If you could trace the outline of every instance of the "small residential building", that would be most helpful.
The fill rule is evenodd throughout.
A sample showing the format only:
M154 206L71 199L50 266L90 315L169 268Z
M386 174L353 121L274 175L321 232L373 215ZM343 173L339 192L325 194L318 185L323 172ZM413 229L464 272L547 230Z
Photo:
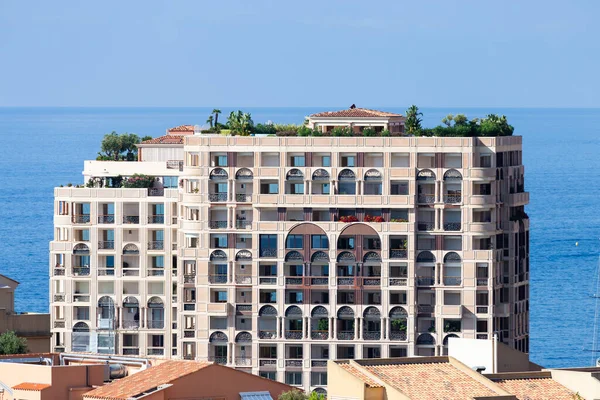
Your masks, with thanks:
M0 334L10 331L14 331L16 335L27 340L28 352L46 352L50 350L50 340L51 336L50 327L50 314L28 313L16 313L14 307L15 291L20 282L0 274Z

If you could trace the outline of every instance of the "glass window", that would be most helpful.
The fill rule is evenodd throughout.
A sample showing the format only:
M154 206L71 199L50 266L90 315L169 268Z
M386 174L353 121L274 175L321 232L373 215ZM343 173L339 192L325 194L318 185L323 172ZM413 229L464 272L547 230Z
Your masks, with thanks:
M276 249L277 247L277 235L269 234L261 234L260 237L260 248L261 250L268 249Z
M276 182L272 183L261 183L261 191L260 189L261 194L278 194L278 184L279 183Z
M276 372L274 371L260 371L259 374L261 377L272 380L276 380Z
M329 248L328 239L326 235L312 235L311 241L312 239L311 247L314 249L325 249Z
M303 236L301 235L288 235L286 243L286 248L292 248L299 249L303 248Z
M303 156L292 156L291 159L291 166L298 167L304 167L305 165L305 157Z
M164 176L163 179L163 186L166 188L177 188L178 186L178 177L172 176Z
M286 372L285 383L289 385L295 385L297 386L302 385L302 373L300 372Z
M330 167L331 165L331 157L328 155L322 157L322 166L325 167Z
M342 156L342 167L354 167L356 166L355 161L355 156Z
M328 183L323 183L322 186L322 194L330 194L330 184Z
M82 241L89 241L90 239L90 234L89 229L85 229L81 231L82 233Z
M216 193L227 193L227 188L228 184L226 183L219 183L215 185L216 187Z
M343 195L355 195L356 193L356 186L355 182L339 182L338 187L338 194Z
M298 183L294 184L290 184L290 194L304 194L304 184L302 183Z
M109 268L114 268L114 256L106 256L106 267Z
M221 303L227 302L227 292L225 291L218 291L216 292L215 301Z
M225 155L219 155L221 156L216 156L215 160L216 164L216 166L224 167L227 166L227 156Z
M355 241L354 237L340 237L338 243L338 248L341 249L347 250L354 249L355 247Z
M392 181L391 184L391 190L390 194L393 195L408 195L409 191L408 184L408 182L404 181Z
M152 264L153 268L163 268L164 266L164 257L162 256L154 256L156 257L152 257Z

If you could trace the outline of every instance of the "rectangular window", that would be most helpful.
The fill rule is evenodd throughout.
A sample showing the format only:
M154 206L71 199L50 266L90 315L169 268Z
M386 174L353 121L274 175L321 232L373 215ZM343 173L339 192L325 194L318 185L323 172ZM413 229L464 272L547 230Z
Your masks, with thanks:
M356 183L354 182L339 182L338 185L338 194L343 195L355 195L356 193Z
M59 215L68 215L68 202L64 201L59 201Z
M177 188L178 186L178 177L174 176L164 176L163 179L163 186L166 188Z
M326 249L329 247L328 244L328 239L326 235L312 235L311 240L312 241L311 246L314 249Z
M164 257L162 256L154 256L156 257L152 257L152 267L155 268L164 268Z
M267 379L274 380L275 382L276 378L276 372L274 371L260 371L259 374L259 376Z
M271 234L261 234L259 238L260 252L260 257L275 257L277 249L277 235Z
M216 191L217 194L222 193L227 193L227 189L228 185L227 183L219 183L215 185Z
M113 256L106 256L106 267L109 268L114 268L115 265L114 262L115 257Z
M408 195L409 193L409 189L408 182L406 181L392 181L391 184L391 189L390 194L393 195Z
M491 166L491 161L492 159L491 154L483 154L481 155L480 156L480 167L483 168L490 168Z
M304 167L305 165L305 157L303 156L292 156L290 162L291 160L291 166L296 167Z
M290 194L304 194L304 184L302 183L298 183L294 184L290 184Z
M328 183L323 183L322 186L322 194L330 195L330 184Z
M355 167L356 165L355 160L355 156L342 156L341 159L341 166L344 167Z
M286 242L286 248L295 249L302 249L303 247L303 235L288 235Z
M331 167L331 157L328 155L322 157L322 166L325 167Z
M285 381L286 384L291 385L298 386L302 385L302 372L286 372Z
M227 165L227 156L225 155L220 155L215 157L215 162L216 166L221 167L226 167Z
M279 184L276 182L267 182L265 183L261 183L260 188L260 193L263 194L278 194L278 190Z

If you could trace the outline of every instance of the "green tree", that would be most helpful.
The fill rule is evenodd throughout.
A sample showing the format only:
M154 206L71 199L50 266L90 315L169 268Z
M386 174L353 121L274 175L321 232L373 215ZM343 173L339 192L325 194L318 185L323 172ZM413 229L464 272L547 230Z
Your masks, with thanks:
M442 119L442 123L446 125L447 127L451 127L453 122L454 118L453 114L448 114L447 116Z
M462 126L466 125L468 120L466 116L463 114L456 114L458 115L454 116L454 122L456 126Z
M216 128L218 125L218 116L223 112L219 109L214 108L212 112L214 114L215 118L214 120L215 126ZM212 125L211 126L212 128Z
M214 118L212 114L211 114L206 121L209 125L211 130L213 127L213 120Z
M243 113L240 109L236 112L231 112L228 118L228 124L231 131L233 135L237 134L241 136L249 136L253 130L254 126L250 113Z
M144 135L141 139L141 142L148 141L148 140L152 140L153 138L152 136L146 135L145 137Z
M121 147L121 152L126 152L127 160L132 161L137 158L137 147L136 145L140 143L140 138L135 134L123 133L125 134L120 135Z
M308 397L308 400L325 400L326 398L324 394L318 393L314 391L313 392L312 391Z
M27 353L27 341L23 338L19 338L12 330L0 335L0 355L17 354L23 354Z
M418 117L424 116L423 114L416 105L411 105L406 111L406 119L405 123L406 131L409 134L418 135L422 129L421 125L422 119Z
M290 390L279 395L278 400L307 400L308 396L303 392L299 390Z
M118 162L120 156L121 150L121 141L118 134L114 131L109 134L106 134L103 139L101 145L101 150L105 156Z

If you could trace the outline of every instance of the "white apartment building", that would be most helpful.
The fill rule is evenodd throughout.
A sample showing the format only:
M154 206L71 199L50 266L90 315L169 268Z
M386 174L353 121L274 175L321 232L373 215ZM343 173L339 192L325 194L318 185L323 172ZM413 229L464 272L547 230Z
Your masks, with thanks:
M313 391L326 392L326 360L446 354L449 337L487 338L495 334L507 345L528 353L529 305L529 221L523 207L529 202L524 187L521 137L403 137L403 117L362 108L310 115L308 125L323 131L323 137L248 137L199 134L188 128L140 144L139 162L85 161L84 181L95 178L95 188L55 188L55 238L50 245L51 309L55 350L99 352L214 361ZM340 124L358 133L368 126L378 132L389 130L390 136L331 137L326 134ZM152 188L118 188L119 176L129 177L136 173L156 177Z

